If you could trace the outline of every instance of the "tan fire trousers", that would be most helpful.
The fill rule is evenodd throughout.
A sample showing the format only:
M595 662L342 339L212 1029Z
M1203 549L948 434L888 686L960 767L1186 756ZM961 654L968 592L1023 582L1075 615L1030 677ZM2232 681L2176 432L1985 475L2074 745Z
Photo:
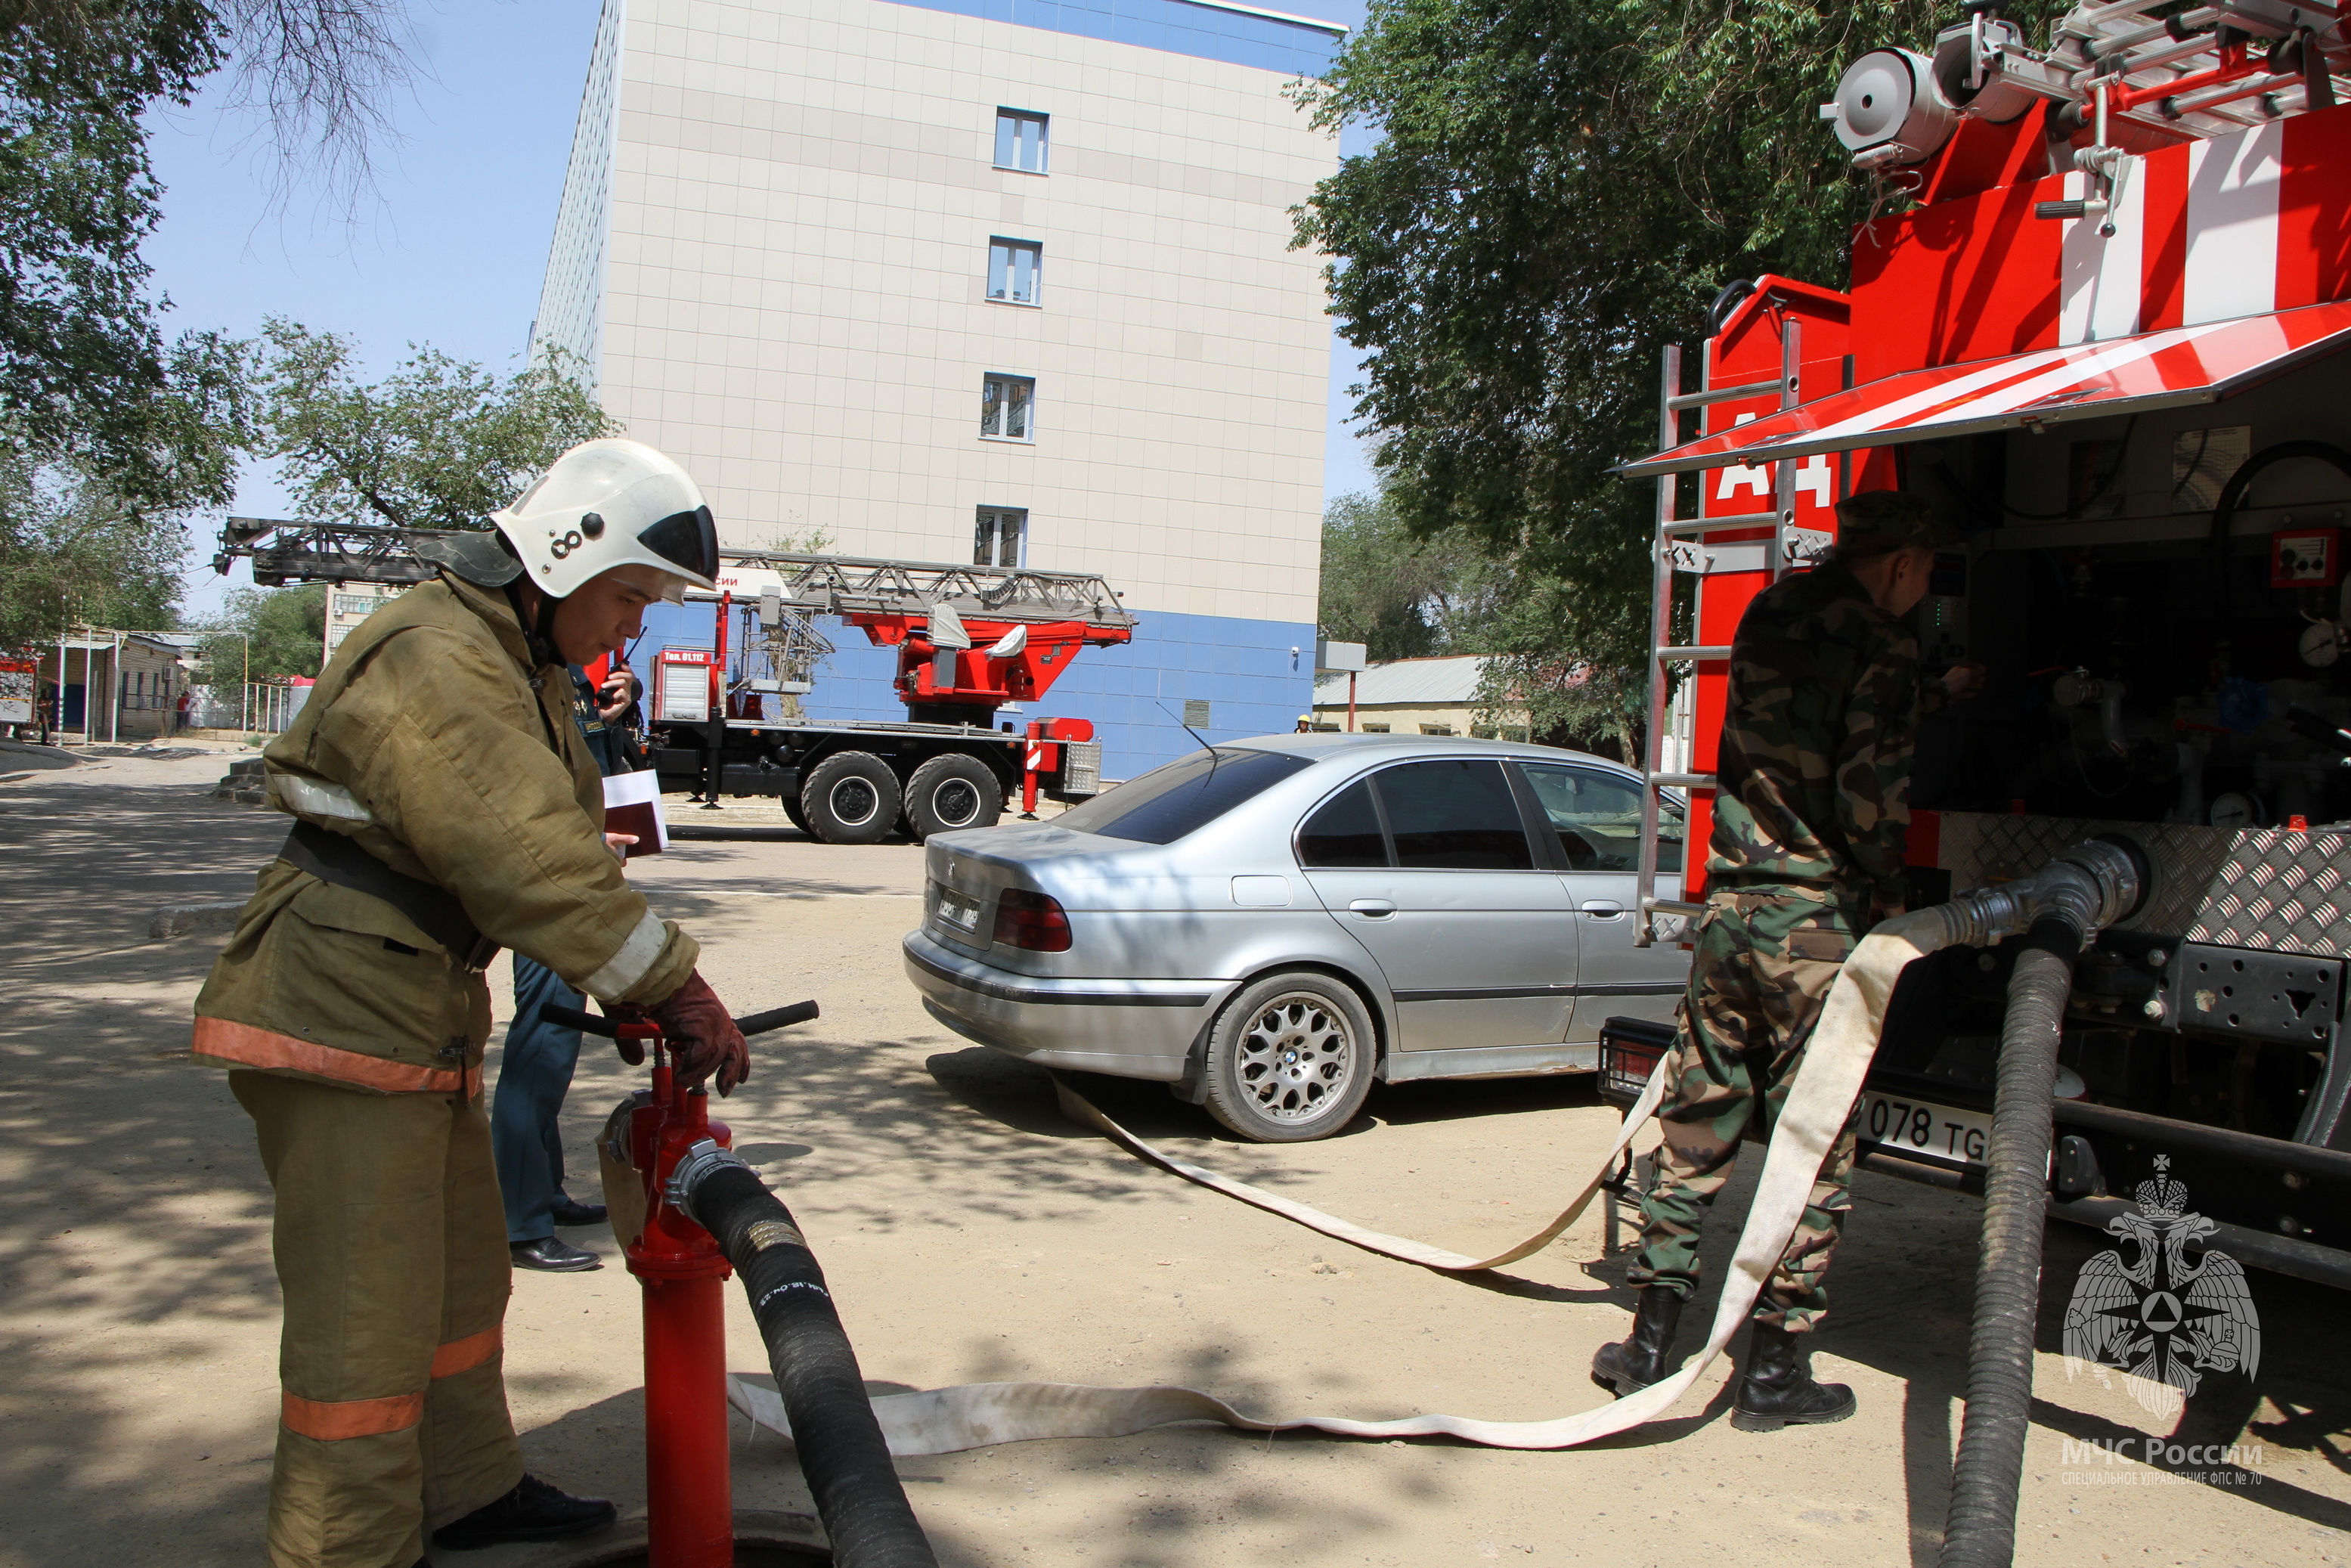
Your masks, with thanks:
M273 1248L285 1305L280 1357L282 1406L266 1529L271 1568L411 1568L423 1554L423 1530L472 1511L511 1490L524 1471L504 1394L500 1337L511 1272L486 1115L478 1092L372 1093L252 1071L230 1072L232 1090L255 1121L263 1161L277 1196Z

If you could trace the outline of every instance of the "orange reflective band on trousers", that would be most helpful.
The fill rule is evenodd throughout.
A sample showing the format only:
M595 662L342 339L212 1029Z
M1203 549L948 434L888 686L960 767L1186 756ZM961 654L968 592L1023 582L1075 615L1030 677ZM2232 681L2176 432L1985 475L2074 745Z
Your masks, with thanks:
M420 1424L423 1412L423 1393L354 1401L325 1402L309 1400L288 1392L282 1395L281 1420L287 1429L306 1437L330 1441L402 1431Z
M417 1425L423 1417L425 1397L423 1393L350 1401L331 1402L310 1400L288 1392L282 1394L281 1419L288 1430L318 1440L335 1440L403 1431ZM502 1324L437 1346L429 1375L436 1380L475 1369L496 1357L502 1349Z
M192 1054L246 1068L292 1071L383 1092L476 1092L480 1082L480 1069L433 1069L320 1044L240 1022L201 1016L195 1019Z
M440 1379L471 1370L486 1363L498 1354L502 1347L502 1324L442 1344L435 1350L431 1367L431 1378Z

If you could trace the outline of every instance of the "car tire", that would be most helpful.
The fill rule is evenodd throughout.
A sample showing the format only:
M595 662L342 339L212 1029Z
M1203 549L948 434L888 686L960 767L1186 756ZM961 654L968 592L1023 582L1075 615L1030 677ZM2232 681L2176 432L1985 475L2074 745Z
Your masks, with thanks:
M1353 1122L1369 1092L1374 1063L1374 1034L1370 1018L1360 998L1346 985L1326 975L1302 971L1274 974L1248 986L1222 1009L1210 1031L1205 1076L1205 1105L1219 1124L1246 1140L1270 1143L1306 1142L1332 1136Z
M885 762L870 753L846 750L825 758L811 769L801 789L799 804L812 834L827 843L871 844L882 841L897 822L902 799L898 780Z
M918 842L936 832L994 826L1000 818L1004 791L1000 779L986 763L967 754L951 753L935 757L922 763L907 780L904 808L905 820Z

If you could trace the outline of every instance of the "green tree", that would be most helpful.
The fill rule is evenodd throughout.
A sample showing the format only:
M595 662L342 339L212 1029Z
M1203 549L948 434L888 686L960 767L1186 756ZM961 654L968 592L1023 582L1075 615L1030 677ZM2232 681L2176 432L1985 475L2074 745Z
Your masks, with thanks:
M328 586L314 584L272 589L245 589L231 591L222 614L205 623L197 680L207 685L234 689L242 678L256 681L280 676L318 676L322 666Z
M1791 0L1629 5L1612 0L1373 0L1367 26L1343 48L1328 78L1294 89L1319 126L1369 125L1384 139L1322 182L1297 213L1298 241L1327 252L1332 307L1343 337L1368 352L1355 413L1380 443L1376 462L1397 515L1418 535L1463 527L1506 554L1531 548L1558 583L1548 642L1602 669L1632 669L1645 657L1650 491L1607 472L1653 444L1660 346L1701 336L1706 305L1729 279L1772 272L1831 283L1844 279L1850 229L1865 216L1873 194L1815 114L1850 59L1880 43L1921 44L1949 12L1929 0L1855 0L1828 7ZM2008 13L2032 30L2059 7L2027 0Z
M488 513L507 504L562 451L582 441L619 434L622 427L603 412L572 362L560 355L505 376L417 345L392 374L375 383L361 382L354 368L355 346L348 340L273 318L265 324L257 372L257 417L267 432L260 450L277 460L304 516L317 520L428 528L478 528Z
M226 70L232 108L264 117L282 160L315 160L331 192L360 193L385 90L403 74L398 0L0 0L0 451L10 472L0 479L0 637L46 637L75 619L156 626L169 620L184 514L227 502L243 437L242 346L202 331L170 338L141 246L159 220L162 192L150 164L144 117L162 108L188 105L204 78Z
M1318 622L1322 634L1333 640L1364 643L1370 660L1380 661L1463 652L1455 644L1469 635L1496 588L1497 566L1474 537L1457 528L1424 537L1413 534L1387 497L1355 494L1335 497L1326 507L1322 533Z

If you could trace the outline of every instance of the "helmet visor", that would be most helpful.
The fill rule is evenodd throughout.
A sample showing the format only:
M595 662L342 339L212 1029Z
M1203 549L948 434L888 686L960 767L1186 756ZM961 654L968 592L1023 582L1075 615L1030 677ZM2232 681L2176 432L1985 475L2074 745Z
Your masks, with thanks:
M706 588L715 578L719 566L718 544L713 515L706 504L691 511L675 512L642 530L638 541L658 557L674 564L680 571Z

